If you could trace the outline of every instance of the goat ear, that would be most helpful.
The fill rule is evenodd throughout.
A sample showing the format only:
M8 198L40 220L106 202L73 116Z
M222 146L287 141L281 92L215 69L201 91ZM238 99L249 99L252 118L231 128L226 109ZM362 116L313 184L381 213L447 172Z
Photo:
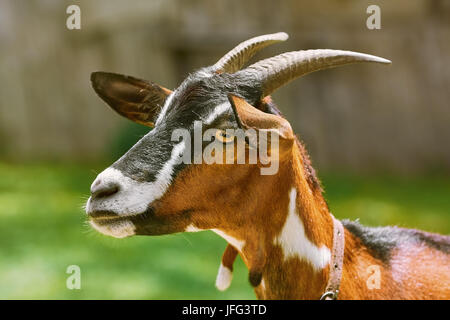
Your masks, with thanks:
M288 140L294 140L294 135L291 127L288 121L282 117L261 111L251 105L242 98L230 94L228 97L232 107L239 126L244 129L252 128L258 130L273 130L278 133L281 139Z
M100 72L93 72L91 76L92 85L96 93L114 110L121 115L137 123L152 127L154 120L162 107L168 95L170 95L171 91L154 83L132 77L119 74Z

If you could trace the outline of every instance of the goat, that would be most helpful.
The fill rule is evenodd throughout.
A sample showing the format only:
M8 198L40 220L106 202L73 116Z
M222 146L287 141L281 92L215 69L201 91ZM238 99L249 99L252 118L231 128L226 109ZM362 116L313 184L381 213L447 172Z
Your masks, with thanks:
M240 44L213 65L192 73L173 91L152 82L113 73L95 72L90 76L94 90L110 107L123 116L153 129L112 165L99 174L91 186L91 195L86 206L89 222L98 232L119 238L135 235L154 235L211 230L224 238L229 244L224 253L216 284L220 290L230 285L234 260L239 253L249 270L249 280L259 299L337 299L366 299L429 299L450 298L450 237L416 230L393 227L368 228L351 221L339 221L333 217L324 198L322 189L303 144L295 136L288 121L284 118L270 97L276 89L300 76L319 70L357 62L371 62L389 64L390 60L356 52L324 49L288 52L255 63L243 69L244 64L260 49L289 38L284 32L252 38ZM275 174L264 175L259 171L264 165L259 154L256 163L228 164L179 161L187 154L192 159L191 137L173 141L172 133L179 127L194 133L197 122L214 131L219 146L235 139L226 129L255 130L259 134L271 132L266 142L275 148L278 169ZM244 152L245 160L256 146L246 139ZM378 285L370 286L371 270L376 270ZM243 152L233 145L234 158Z

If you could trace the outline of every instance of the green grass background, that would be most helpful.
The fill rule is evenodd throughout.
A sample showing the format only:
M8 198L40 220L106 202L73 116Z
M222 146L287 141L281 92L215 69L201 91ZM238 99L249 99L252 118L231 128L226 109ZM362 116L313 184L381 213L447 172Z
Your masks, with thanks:
M246 270L241 260L237 261L233 282L228 291L220 292L215 289L214 283L225 241L209 231L205 232L154 237L135 237L118 240L101 235L91 230L86 224L82 206L87 198L89 187L96 175L105 166L79 165L23 165L0 163L0 299L234 299L254 299L253 291L248 283ZM450 183L448 177L436 176L410 179L385 176L367 177L329 174L322 177L331 211L339 218L359 219L363 223L369 225L395 225L418 228L446 234L450 233ZM81 269L81 290L70 290L66 288L66 268L70 265L78 265Z

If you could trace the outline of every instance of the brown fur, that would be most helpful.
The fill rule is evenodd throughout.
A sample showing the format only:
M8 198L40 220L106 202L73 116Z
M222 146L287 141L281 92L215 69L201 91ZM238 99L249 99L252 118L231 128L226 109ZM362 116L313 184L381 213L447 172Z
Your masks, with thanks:
M269 98L264 99L257 107L265 112L271 108L272 114L261 112L239 98L231 98L240 119L245 127L262 128L276 128L280 131L279 160L279 172L274 175L260 175L261 164L228 165L216 164L191 165L179 173L164 196L153 204L148 218L152 220L151 230L145 228L141 234L160 234L184 231L189 224L201 229L217 229L236 239L245 241L245 245L239 253L249 270L249 281L254 286L257 297L263 299L319 299L324 292L328 279L328 267L316 272L308 261L297 258L284 259L282 248L274 244L274 239L280 234L287 217L289 202L289 191L294 186L297 191L297 211L305 229L305 234L312 243L319 247L323 245L331 250L333 241L333 222L320 185L305 148L295 136L290 126L277 110ZM389 265L379 259L352 233L346 230L343 274L339 295L340 299L401 299L450 298L450 257L441 251L426 246L412 245L396 248ZM370 289L367 284L369 276L367 269L374 266L379 268L381 279L379 289ZM223 257L224 265L231 269L237 252L232 246L228 246ZM162 95L169 92L161 89Z
M237 249L232 246L233 245L228 244L226 247L222 257L222 265L229 269L231 271L233 271L233 265L238 253Z
M193 212L189 219L179 226L180 231L191 223L202 229L219 229L234 238L247 241L240 254L250 271L250 281L255 273L260 273L264 282L255 288L256 297L263 299L318 299L324 291L328 278L328 267L317 273L308 262L293 257L284 263L281 248L273 244L273 240L280 232L286 219L289 200L288 195L291 185L297 188L297 208L308 238L318 246L323 244L331 249L333 227L331 215L319 189L312 188L308 180L302 151L299 144L292 144L289 151L280 161L280 169L277 175L269 176L261 176L257 165L195 165L180 174L161 201L158 207L162 210L159 214L167 214L188 210ZM393 258L393 266L389 267L373 257L369 249L364 246L358 238L346 231L345 235L346 241L343 273L339 299L404 299L449 298L449 259L447 255L428 248L410 248L398 249ZM367 268L374 265L379 266L381 273L381 289L371 289L367 288ZM405 280L399 283L392 274L398 272ZM437 273L430 278L432 272Z
M188 166L178 174L163 197L150 205L146 211L138 215L128 217L136 227L135 233L151 235L183 232L189 225L202 229L217 229L229 236L245 242L239 253L249 270L249 281L255 288L256 295L262 299L319 299L324 292L329 276L327 266L317 272L309 262L298 256L285 260L283 249L274 242L285 224L289 207L289 192L293 187L297 191L296 210L305 230L306 237L317 247L326 246L331 250L333 243L333 221L311 162L304 146L295 136L288 122L268 96L258 101L255 108L245 100L236 96L228 96L238 124L244 128L269 129L278 133L280 140L279 149L279 172L274 175L260 175L261 163L240 165L206 164ZM397 245L389 253L387 262L379 255L369 241L362 236L357 236L348 226L345 235L344 264L339 299L450 299L450 255L439 248L440 241L435 241L435 246L427 244L429 237L422 233L423 238L419 241ZM171 91L152 82L117 74L98 72L92 74L91 80L96 93L118 113L138 123L151 126ZM178 98L179 105L187 108L199 102L205 93L201 85L183 85L183 94ZM238 251L229 244L223 256L223 265L231 269ZM379 288L371 287L368 282L374 276L367 271L375 268L380 274ZM93 212L91 216L109 214L104 212ZM252 99L257 100L260 94L257 89ZM209 106L209 101L203 101L205 107ZM230 82L229 87L235 84Z

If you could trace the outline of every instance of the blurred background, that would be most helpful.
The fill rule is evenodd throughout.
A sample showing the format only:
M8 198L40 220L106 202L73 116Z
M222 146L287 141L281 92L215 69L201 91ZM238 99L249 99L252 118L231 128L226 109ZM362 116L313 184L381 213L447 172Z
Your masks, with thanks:
M243 263L238 260L234 281L230 289L222 294L214 289L214 279L226 242L210 232L118 240L97 234L86 225L82 206L88 196L90 185L96 175L134 144L148 130L115 114L96 96L90 85L89 74L99 70L126 74L151 80L173 90L194 69L212 64L238 43L256 35L284 31L291 35L288 41L263 50L253 61L287 51L314 48L345 49L373 54L393 60L392 66L356 65L314 73L297 80L275 92L274 98L300 138L304 141L326 190L326 197L334 214L340 218L359 219L370 226L392 224L450 234L450 2L443 0L397 0L393 1L327 0L318 2L294 0L272 1L131 0L63 1L7 1L0 1L0 299L7 299L136 299L207 299L254 298ZM68 290L66 268L74 264L80 266L82 275L81 290ZM381 30L368 30L366 8L373 3L381 7ZM81 8L81 30L68 30L66 8L74 3Z

